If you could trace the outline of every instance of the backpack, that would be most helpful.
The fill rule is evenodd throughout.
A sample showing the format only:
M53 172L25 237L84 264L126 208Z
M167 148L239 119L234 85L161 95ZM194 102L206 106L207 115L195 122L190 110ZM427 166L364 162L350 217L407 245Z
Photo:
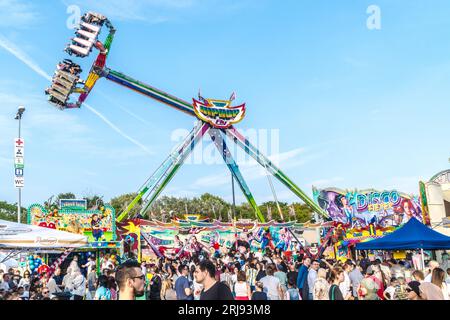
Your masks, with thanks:
M287 290L288 296L290 301L291 300L300 300L300 295L298 289L294 288L291 288Z

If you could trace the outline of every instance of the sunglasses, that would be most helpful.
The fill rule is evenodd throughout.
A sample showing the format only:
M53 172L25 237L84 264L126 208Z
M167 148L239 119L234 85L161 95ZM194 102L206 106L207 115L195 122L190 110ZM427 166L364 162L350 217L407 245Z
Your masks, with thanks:
M145 279L145 275L141 275L141 276L132 277L132 279L137 279L144 280Z
M50 293L48 292L50 291L44 291L41 293L46 294Z

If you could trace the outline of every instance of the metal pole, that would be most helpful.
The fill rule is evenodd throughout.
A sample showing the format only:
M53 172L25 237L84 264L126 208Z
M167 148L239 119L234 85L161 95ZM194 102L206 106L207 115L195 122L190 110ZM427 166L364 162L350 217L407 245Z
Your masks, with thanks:
M422 265L422 271L426 270L425 269L425 265L424 256L423 248L421 248Z
M235 194L234 181L234 177L235 176L231 175L232 181L232 190L233 206L233 216L234 220L236 218L235 205Z
M21 188L18 188L19 193L18 196L18 200L17 215L18 223L20 223L21 213ZM22 115L20 113L19 115L19 140L21 137L21 119Z

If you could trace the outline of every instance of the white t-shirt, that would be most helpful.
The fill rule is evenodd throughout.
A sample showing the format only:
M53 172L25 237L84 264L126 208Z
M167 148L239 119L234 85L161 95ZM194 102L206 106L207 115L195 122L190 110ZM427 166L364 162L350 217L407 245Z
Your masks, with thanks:
M394 300L395 288L394 286L388 286L384 292L389 294L390 298L390 300Z
M344 273L344 280L341 284L340 282L339 288L343 296L345 300L345 298L350 292L350 290L351 282L347 272L345 270Z
M236 297L246 297L248 296L247 287L247 283L245 282L237 282L236 284L235 282L234 289Z
M279 290L280 285L280 281L277 277L271 276L265 276L260 280L263 284L264 288L264 292L266 292L269 299L272 300L280 300L279 293L278 288Z
M260 261L262 261L263 254L261 253L263 252L259 252L259 251L255 253L255 257Z
M9 284L7 282L3 281L0 283L0 289L4 289L5 291L9 291L10 289Z
M91 260L92 261L88 261L85 265L86 268L87 266L87 274L89 274L94 267L95 269L96 264L95 262Z

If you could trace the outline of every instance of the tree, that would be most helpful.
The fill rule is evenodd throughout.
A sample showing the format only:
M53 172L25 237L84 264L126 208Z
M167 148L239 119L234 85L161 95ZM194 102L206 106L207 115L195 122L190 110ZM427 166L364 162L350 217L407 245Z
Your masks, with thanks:
M131 202L136 198L137 194L138 193L131 193L127 194L124 194L117 197L111 199L110 203L113 208L115 209L116 215L117 216L124 211ZM141 198L138 202L130 212L129 215L132 216L137 216L141 209L142 205L142 200Z
M4 220L13 222L17 222L17 203L15 204L10 204L5 201L0 201L0 220ZM20 218L21 223L26 223L27 221L27 212L26 208L21 207L21 220Z

